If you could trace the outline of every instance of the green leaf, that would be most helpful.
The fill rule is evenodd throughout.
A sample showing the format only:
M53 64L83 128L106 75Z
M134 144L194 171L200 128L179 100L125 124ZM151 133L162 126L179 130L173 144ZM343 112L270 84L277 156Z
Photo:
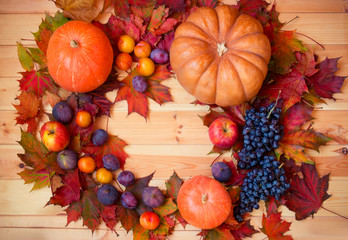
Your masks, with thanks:
M291 158L298 162L302 162L310 164L314 164L313 160L311 160L302 147L294 145L285 145L287 144L282 145L281 141L280 144L280 148L276 149L276 153L280 155L284 153L284 154L287 159L291 159Z
M131 209L124 208L123 206L119 206L117 210L117 215L118 215L122 225L124 229L128 232L133 228L135 227L138 222L139 217L136 211Z
M167 14L168 14L168 9L165 9L165 5L161 5L156 9L153 10L152 14L151 19L147 28L148 31L152 32L156 30L156 29L160 27L160 26L163 22L165 18L164 16Z
M206 240L217 240L215 239L224 240L229 240L234 239L234 238L229 229L225 229L216 228L209 230L204 238Z
M34 185L31 190L31 191L39 189L51 185L50 182L51 177L56 173L54 172L49 172L48 170L44 169L38 171L34 169L28 169L26 168L21 172L17 174L24 180L26 184L30 183L34 183Z
M34 66L34 62L32 57L27 49L21 44L17 42L17 51L19 60L22 66L26 71L30 71L33 70Z
M295 52L299 51L303 52L308 51L301 41L295 38L295 31L278 31L274 33L274 41L271 42L272 48L272 56L274 60L273 64L275 64L270 68L277 73L283 74L288 73L292 64L296 61Z
M133 231L133 240L149 240L149 230L144 229L140 224L141 223L138 223L134 226Z
M39 29L38 31L33 33L34 37L39 48L42 52L46 53L48 42L53 32L59 27L68 22L68 19L64 17L62 13L58 11L53 18L49 15L47 13L44 21L43 19L40 25L39 24Z
M156 229L152 231L153 235L158 236L156 235L165 236L169 235L170 231L171 227L172 228L168 223L165 217L160 216L160 224Z
M96 191L89 190L85 190L82 195L81 202L83 207L81 213L82 219L83 217L83 224L93 231L95 230L100 223L100 210L98 209L101 209L99 201L96 195Z
M293 132L291 132L284 136L282 140L282 144L292 145L303 146L301 147L312 149L318 152L319 152L319 147L326 144L333 139L324 135L311 129L305 130L300 129Z
M183 184L183 180L179 178L179 177L175 171L174 172L172 176L171 176L169 180L165 182L166 188L166 196L172 198L176 199L181 186Z
M42 67L46 66L46 57L44 53L45 52L43 52L38 48L28 48L28 49L30 52L32 59Z
M57 163L56 158L57 157L57 153L53 152L49 152L43 143L39 142L34 136L33 134L25 132L26 131L21 130L21 139L18 143L22 146L25 151L25 156L27 160L26 163L31 163L29 166L33 168L38 171L44 169L48 168L55 171L60 173L64 173L60 168Z
M163 217L169 215L173 213L178 209L176 204L174 203L172 198L167 198L163 204L160 207L154 208L154 211L161 217Z

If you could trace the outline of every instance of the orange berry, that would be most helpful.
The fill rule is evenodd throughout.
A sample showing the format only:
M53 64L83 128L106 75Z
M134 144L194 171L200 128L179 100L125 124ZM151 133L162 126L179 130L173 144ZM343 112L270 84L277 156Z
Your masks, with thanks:
M148 42L144 41L141 41L135 46L134 51L135 56L137 56L139 58L145 57L149 57L151 53L151 46Z
M136 67L139 74L143 76L148 76L152 75L155 70L155 65L153 61L149 58L140 58L138 63L137 67Z
M121 53L116 57L116 61L115 62L117 67L121 70L125 71L129 69L131 67L132 63L132 57L127 53Z
M92 157L88 156L84 156L78 160L78 167L80 171L86 173L90 173L94 172L96 165L95 161Z
M160 219L158 215L154 212L150 211L146 212L145 212L141 215L139 220L142 227L149 230L153 230L157 228L158 227L160 223Z
M117 43L117 44L119 51L126 53L131 53L133 51L135 44L135 42L133 38L128 35L122 35L119 39Z
M113 174L105 168L99 168L96 173L96 177L97 181L103 184L105 184L110 183L113 179Z
M84 128L89 126L90 125L92 121L92 117L90 113L88 111L82 110L77 113L75 121L77 125Z

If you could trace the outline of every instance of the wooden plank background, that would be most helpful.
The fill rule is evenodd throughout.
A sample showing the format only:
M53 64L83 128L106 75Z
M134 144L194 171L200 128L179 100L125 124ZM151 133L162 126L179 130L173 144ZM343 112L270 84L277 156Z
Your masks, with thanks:
M14 124L15 110L13 106L16 102L15 98L18 93L19 72L23 71L17 58L16 45L17 40L25 45L34 45L31 32L36 32L45 12L54 14L57 10L53 2L45 0L0 0L0 167L0 239L22 239L26 240L59 239L132 239L131 234L127 234L118 224L117 231L120 235L118 238L103 225L93 234L79 222L73 223L66 227L66 214L58 207L52 206L44 207L50 196L50 190L46 189L30 192L32 186L24 184L17 174L21 171L17 154L23 151L17 142L20 138L20 126ZM215 156L206 155L212 147L207 134L207 128L203 126L198 116L207 113L207 108L190 104L194 99L172 78L164 83L171 88L174 102L160 106L154 102L150 103L151 113L148 121L135 114L127 115L127 106L125 102L117 103L112 110L112 117L108 125L108 130L130 143L126 150L130 155L125 168L135 172L136 177L142 177L156 171L152 185L162 186L175 169L180 177L187 178L196 174L211 175L209 165ZM277 7L281 20L287 22L297 17L285 27L290 30L295 29L300 33L311 37L325 46L325 51L307 37L298 36L304 43L318 54L321 60L327 58L340 57L338 75L348 76L348 17L347 13L348 1L340 0L277 0ZM334 95L337 101L327 101L327 104L318 105L314 113L314 128L324 133L341 137L320 149L320 154L313 151L307 151L318 164L318 169L321 176L331 172L329 191L333 196L324 203L324 207L348 217L348 156L342 153L342 149L348 147L348 83L342 86L342 93ZM290 234L296 239L308 240L312 239L339 240L348 238L348 221L322 209L312 218L301 221L296 221L292 212L283 207L283 214L287 220L292 222ZM197 229L189 226L184 230L178 225L174 234L170 239L199 239ZM252 222L256 228L261 227L262 210L253 213ZM266 239L262 233L253 235L253 239ZM106 127L106 118L98 122L99 127ZM115 93L111 93L109 99L115 98ZM232 0L224 2L236 2Z

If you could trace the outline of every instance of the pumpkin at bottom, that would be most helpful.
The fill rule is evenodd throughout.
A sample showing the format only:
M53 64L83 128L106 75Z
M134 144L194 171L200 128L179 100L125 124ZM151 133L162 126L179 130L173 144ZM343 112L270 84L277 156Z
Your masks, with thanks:
M177 199L178 208L183 218L190 224L201 229L212 229L222 224L226 220L230 213L232 206L230 197L223 185L214 179L204 176L196 176L186 181L181 187Z

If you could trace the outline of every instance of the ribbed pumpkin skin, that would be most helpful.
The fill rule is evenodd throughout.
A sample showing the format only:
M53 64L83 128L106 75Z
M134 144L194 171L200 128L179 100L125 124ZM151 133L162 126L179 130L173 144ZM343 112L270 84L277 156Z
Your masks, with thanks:
M184 182L179 191L177 199L178 208L183 218L190 224L201 229L212 229L222 224L226 220L230 213L232 205L229 195L225 188L217 181L215 179L204 176L196 176ZM206 202L202 201L206 197Z
M170 50L170 62L179 82L186 90L200 101L209 104L216 104L223 107L237 105L249 100L256 95L261 87L268 70L267 66L271 56L271 48L268 38L263 33L263 29L259 21L248 15L240 14L237 10L225 5L222 5L215 8L203 7L198 9L189 16L186 22L182 23L177 29L175 33L175 37Z
M47 50L47 65L51 76L57 84L66 89L73 92L80 92L80 93L92 91L105 82L112 69L113 59L113 49L107 37L101 30L90 23L79 21L70 21L57 29L50 38ZM78 46L76 47L70 46L73 40L77 42Z

